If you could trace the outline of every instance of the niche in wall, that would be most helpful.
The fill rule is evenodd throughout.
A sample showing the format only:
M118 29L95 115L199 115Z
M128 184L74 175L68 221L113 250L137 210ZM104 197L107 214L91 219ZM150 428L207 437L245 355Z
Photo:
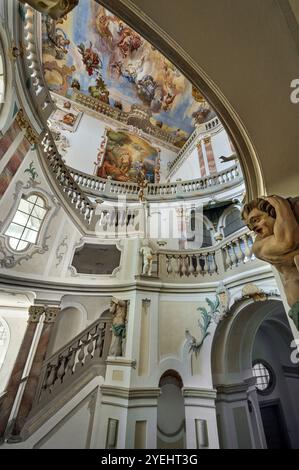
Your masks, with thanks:
M76 272L82 274L112 274L115 269L120 266L120 259L121 253L118 248L114 245L104 245L88 244L88 243L76 249L72 262L72 267L75 268Z

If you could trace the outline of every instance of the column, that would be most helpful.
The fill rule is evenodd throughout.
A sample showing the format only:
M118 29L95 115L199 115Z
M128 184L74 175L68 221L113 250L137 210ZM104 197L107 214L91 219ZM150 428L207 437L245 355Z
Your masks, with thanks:
M222 385L217 388L217 415L220 434L221 447L231 449L241 449L264 448L264 441L262 433L256 432L262 428L257 420L256 408L251 393L253 379L249 379L242 383L238 383L230 385Z
M200 170L200 174L202 178L205 176L206 176L206 171L204 159L203 154L202 143L201 139L197 145L197 147L199 162Z
M211 142L211 138L209 137L208 137L204 139L205 148L206 152L206 156L208 164L209 172L211 175L216 173L217 171L216 165L215 158Z
M216 390L212 389L200 388L184 387L182 391L184 399L185 407L186 433L186 449L218 449L219 447L218 435L215 404Z
M42 330L36 350L31 368L20 404L11 438L12 440L19 440L19 435L32 408L38 384L43 363L45 358L50 337L57 315L60 311L60 307L51 307L47 306L45 310L45 316Z
M36 329L41 316L44 312L44 306L29 306L29 317L27 326L23 340L18 354L6 389L6 396L2 403L0 411L0 438L3 438L14 402L19 388L19 386L28 357Z

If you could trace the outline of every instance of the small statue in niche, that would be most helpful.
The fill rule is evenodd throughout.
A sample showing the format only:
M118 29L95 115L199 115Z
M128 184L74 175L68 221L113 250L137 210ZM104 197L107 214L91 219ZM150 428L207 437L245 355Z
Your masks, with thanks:
M285 199L279 196L274 195L268 197L258 198L245 205L242 212L242 217L248 227L256 233L256 238L252 248L253 253L256 257L273 265L280 273L288 303L291 308L289 314L299 331L299 197Z
M126 331L127 309L127 301L119 299L113 297L111 301L110 312L113 316L111 331L112 331L112 339L108 355L111 356L125 356L125 345Z
M150 246L149 245L147 240L145 240L140 250L140 254L142 255L143 259L143 266L142 275L144 275L151 276L152 268L153 256L154 252Z

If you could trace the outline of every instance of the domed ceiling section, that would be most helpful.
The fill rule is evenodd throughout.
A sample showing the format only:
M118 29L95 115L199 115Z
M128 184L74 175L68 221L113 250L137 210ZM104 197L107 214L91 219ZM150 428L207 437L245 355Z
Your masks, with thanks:
M43 19L43 63L45 78L50 90L66 98L73 99L79 93L92 98L116 110L128 113L135 107L143 109L147 114L152 125L170 134L174 138L174 143L178 148L182 147L194 129L196 124L210 120L215 114L200 94L184 76L155 48L121 20L93 0L80 0L79 4L73 11L63 18L55 21L45 15ZM122 113L115 114L121 119Z

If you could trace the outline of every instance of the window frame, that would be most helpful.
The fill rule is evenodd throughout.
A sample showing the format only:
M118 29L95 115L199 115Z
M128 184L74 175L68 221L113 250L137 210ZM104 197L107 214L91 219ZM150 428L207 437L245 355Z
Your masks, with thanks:
M44 195L38 191L30 191L27 193L21 192L10 213L8 217L8 222L5 226L2 231L2 235L5 240L5 245L9 252L15 255L20 255L30 250L31 248L36 247L41 245L41 239L42 239L48 217L51 210L46 199ZM21 201L23 200L27 201L31 196L35 196L39 198L43 201L44 205L42 208L46 211L40 224L35 242L27 241L27 246L21 250L14 249L10 243L10 238L17 238L6 233L11 225L19 209ZM23 226L25 230L27 226ZM18 225L22 226L21 224Z
M254 378L256 378L255 374L253 372L253 367L257 364L261 364L268 370L270 378L268 386L263 390L258 389L257 385L255 383L255 388L257 393L262 396L270 395L273 391L276 385L276 376L274 371L272 367L268 362L263 359L255 359L252 363L252 373Z

